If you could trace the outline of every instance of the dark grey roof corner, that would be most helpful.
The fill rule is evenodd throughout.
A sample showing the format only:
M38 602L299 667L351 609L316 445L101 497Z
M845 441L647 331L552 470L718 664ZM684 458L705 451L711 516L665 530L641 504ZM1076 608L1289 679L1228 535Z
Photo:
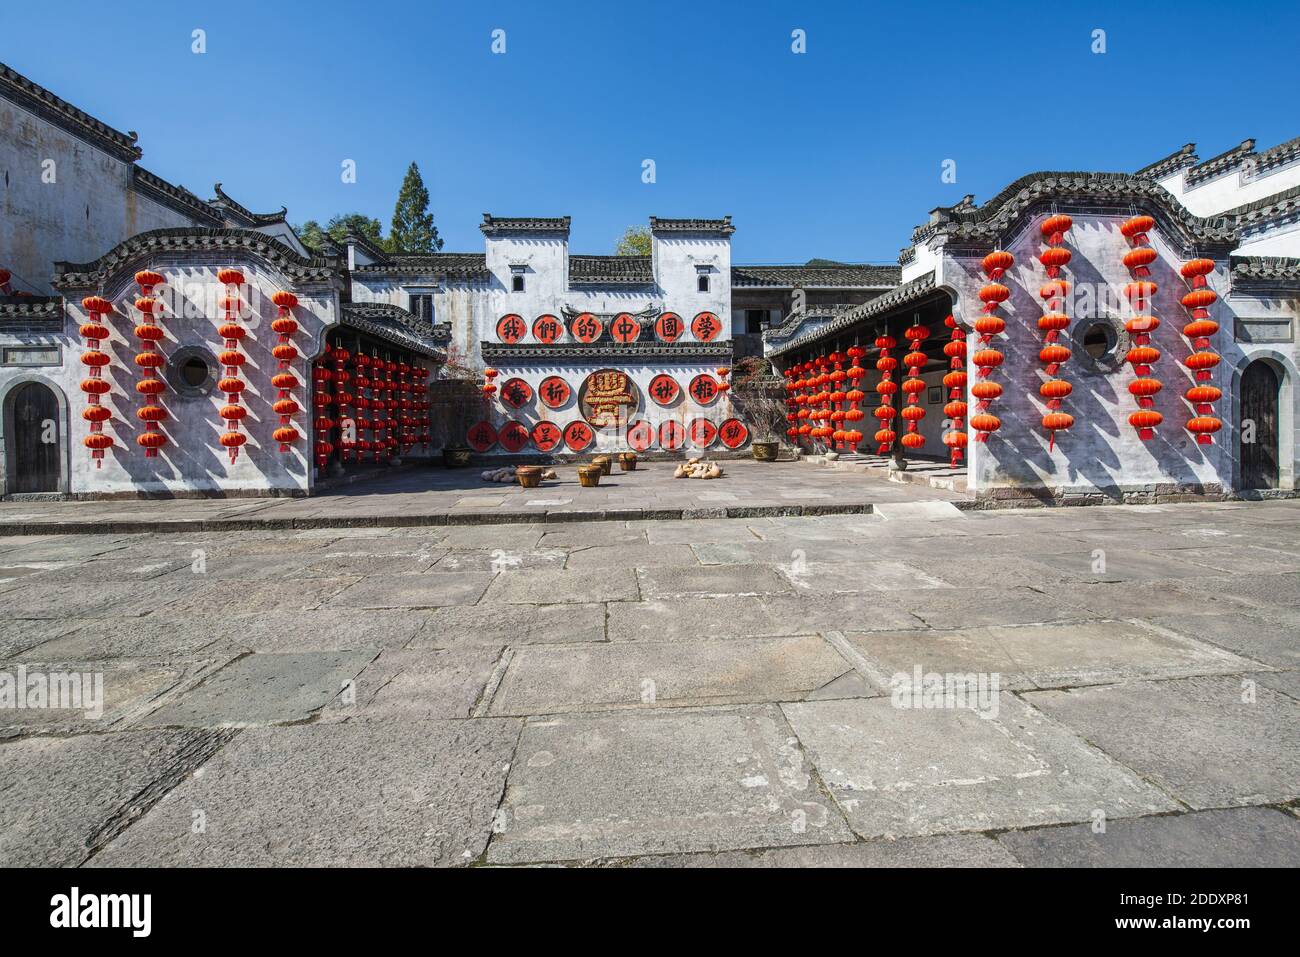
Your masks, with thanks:
M1230 269L1234 283L1249 283L1253 282L1288 285L1293 287L1300 286L1300 258L1288 257L1232 256L1230 260Z
M1196 143L1186 143L1178 150L1136 171L1135 176L1156 180L1163 178L1182 169L1196 165L1199 161L1196 151Z
M189 217L200 225L219 227L226 225L218 210L187 189L176 186L138 165L133 165L132 170L132 189L177 212Z
M662 218L654 216L649 217L649 228L652 233L663 232L710 234L729 236L735 232L731 215L718 219L682 218Z
M10 334L20 334L24 333L41 334L59 333L63 330L64 310L62 297L28 296L0 296L0 330Z
M916 252L915 247L910 245L901 248L898 258L898 262L901 267L907 265L916 260Z
M1256 158L1257 171L1261 173L1271 169L1286 165L1300 158L1300 137L1296 137L1258 154Z
M598 285L641 286L653 284L654 280L651 256L613 256L569 255L569 285Z
M935 274L931 272L883 294L840 315L829 323L805 335L797 337L768 355L779 356L810 347L822 341L836 337L854 325L897 309L929 299L936 294Z
M341 308L341 324L392 343L438 362L445 362L445 353L439 346L450 340L450 325L445 323L436 326L400 307L384 303L344 303Z
M209 205L216 207L229 213L233 213L234 222L230 225L250 227L275 224L286 221L287 215L287 207L281 207L280 211L273 213L255 213L235 200L223 191L221 182L219 182L214 184L215 197L208 201Z
M1255 139L1246 139L1237 146L1191 168L1186 177L1187 185L1203 182L1233 170L1242 165L1249 156L1254 154Z
M142 156L142 151L137 144L138 136L134 131L121 132L86 113L4 64L0 62L0 95L27 110L127 163L133 163Z
M487 236L520 233L562 233L567 235L570 229L571 217L497 217L485 212L479 229Z
M378 263L387 263L389 256L385 250L371 242L368 238L350 229L344 239L344 243L359 246Z

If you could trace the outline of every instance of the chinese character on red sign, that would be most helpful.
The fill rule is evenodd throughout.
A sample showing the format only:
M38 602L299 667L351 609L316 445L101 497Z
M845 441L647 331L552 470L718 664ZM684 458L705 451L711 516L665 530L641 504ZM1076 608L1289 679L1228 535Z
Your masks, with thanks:
M509 421L500 430L498 439L503 449L511 453L518 452L529 439L529 431L520 423L513 421Z
M677 341L685 330L685 324L678 314L670 312L664 312L657 319L655 325L655 331L658 338L663 342L670 343Z
M540 399L548 408L557 409L567 404L573 391L566 380L559 376L549 376L540 383L539 390Z
M636 318L627 313L621 313L612 320L610 328L611 336L615 341L624 344L632 343L638 339L640 334L640 325Z
M704 418L695 418L689 425L688 432L692 444L700 448L706 448L713 444L718 435L718 429L711 420Z
M655 437L653 428L648 422L641 420L629 427L627 434L627 442L632 449L639 452L645 451L651 447Z
M733 418L723 422L719 428L719 434L724 445L730 449L737 449L748 440L749 435L747 427L740 420Z
M571 324L570 331L575 339L583 343L591 343L598 339L603 331L600 319L590 313L582 313L575 317Z
M570 423L564 430L564 438L567 446L574 452L580 452L586 449L594 440L594 430L586 422L578 420Z
M563 331L563 324L555 315L545 314L536 319L533 326L533 335L535 339L544 344L554 343L559 339Z
M680 387L675 378L667 374L659 374L651 382L648 389L650 396L659 406L670 406L677 398L680 392Z
M659 445L666 450L678 450L684 445L686 437L685 427L679 422L672 420L662 422L659 431Z
M467 440L472 449L478 452L484 452L497 443L497 431L489 422L481 421L470 428L467 436Z
M691 381L688 392L696 402L702 405L706 405L712 402L718 395L717 381L709 374L705 373L697 376Z
M557 425L548 421L540 421L533 427L531 435L534 444L539 451L550 453L560 442L564 434Z
M527 327L521 316L514 314L509 314L501 318L497 325L497 334L500 341L506 344L515 344L524 338L527 332Z
M694 318L691 326L692 332L696 339L702 342L709 342L718 336L722 329L721 322L715 314L708 312L702 312Z
M520 408L532 400L533 394L531 387L523 380L518 378L511 378L504 383L501 388L501 401L515 408Z

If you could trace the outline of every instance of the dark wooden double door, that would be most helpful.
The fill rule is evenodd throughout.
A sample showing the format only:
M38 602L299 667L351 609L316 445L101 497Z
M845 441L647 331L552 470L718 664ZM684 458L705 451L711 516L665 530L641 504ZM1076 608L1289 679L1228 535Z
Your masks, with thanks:
M7 468L8 474L7 490L11 493L59 491L60 482L60 430L58 402L52 390L40 383L27 383L17 387L10 397L11 413Z
M1281 382L1277 373L1271 365L1261 360L1248 364L1241 381L1241 426L1238 432L1239 436L1242 487L1246 489L1278 488L1280 471L1279 426L1279 413Z

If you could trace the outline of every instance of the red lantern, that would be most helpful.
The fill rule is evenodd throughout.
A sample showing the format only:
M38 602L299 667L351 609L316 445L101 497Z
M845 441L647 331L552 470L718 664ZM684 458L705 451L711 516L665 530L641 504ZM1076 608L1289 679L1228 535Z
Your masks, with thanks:
M1049 246L1038 256L1050 281L1040 288L1040 297L1045 300L1044 312L1037 322L1038 327L1044 334L1044 344L1039 354L1040 361L1045 364L1048 380L1039 386L1040 395L1045 399L1047 410L1040 421L1049 438L1049 452L1054 449L1055 433L1072 427L1074 417L1060 411L1063 399L1073 391L1071 385L1064 380L1056 378L1061 364L1070 359L1071 351L1058 342L1061 333L1069 327L1070 317L1065 311L1065 297L1070 287L1069 282L1060 278L1061 269L1071 261L1072 253L1064 247L1065 235L1072 227L1072 218L1063 214L1053 214L1045 219L1039 228Z
M897 360L890 355L890 351L897 346L897 340L885 333L875 339L875 345L880 354L876 364L883 376L876 390L881 396L881 404L874 412L875 417L880 421L880 427L874 437L877 444L877 455L888 455L897 437L896 433L886 426L897 414L893 404L893 396L897 391L898 386L892 379L893 370L897 368Z
M244 410L239 405L239 396L245 389L245 383L239 379L240 369L246 358L238 351L240 342L247 332L238 322L238 314L242 306L238 289L245 281L242 271L232 268L218 270L217 278L219 282L226 286L226 293L221 303L225 312L224 321L218 331L224 341L224 350L219 357L224 368L225 375L218 384L218 389L227 395L227 404L222 411L222 418L226 421L227 431L221 436L220 444L229 451L229 460L232 465L236 462L240 448L246 441L246 436L239 431L239 424L243 417Z

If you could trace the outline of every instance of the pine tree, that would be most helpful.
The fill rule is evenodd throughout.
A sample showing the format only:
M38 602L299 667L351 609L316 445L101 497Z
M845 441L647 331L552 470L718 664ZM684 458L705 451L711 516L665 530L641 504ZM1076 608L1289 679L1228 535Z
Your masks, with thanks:
M443 242L434 223L433 215L429 211L429 194L416 163L412 161L405 175L394 210L388 245L389 251L396 253L434 253L443 247Z

